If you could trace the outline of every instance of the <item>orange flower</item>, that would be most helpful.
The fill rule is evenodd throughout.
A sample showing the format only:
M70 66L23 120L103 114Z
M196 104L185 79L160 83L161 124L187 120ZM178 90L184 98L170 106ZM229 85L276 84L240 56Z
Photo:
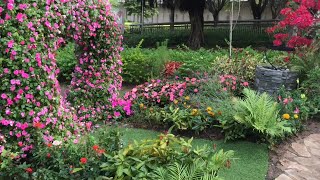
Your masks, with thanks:
M290 119L290 115L288 114L283 114L282 118L283 116L283 119L289 120L287 119Z
M83 157L80 159L80 163L82 164L86 164L87 162L87 158Z
M52 143L48 143L47 146L47 147L51 148L52 147Z

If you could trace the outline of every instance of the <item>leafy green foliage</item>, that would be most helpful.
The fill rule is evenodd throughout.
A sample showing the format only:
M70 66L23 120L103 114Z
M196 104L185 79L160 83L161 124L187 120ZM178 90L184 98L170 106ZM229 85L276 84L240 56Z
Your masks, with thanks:
M218 52L220 53L216 58L213 64L214 69L212 70L216 73L221 74L230 74L235 76L246 81L252 82L254 81L255 73L256 66L267 62L264 61L264 53L255 50L250 47L246 47L248 48L240 49L233 49L233 54L232 58L230 58L227 51L221 48ZM278 58L285 57L285 53L268 51L267 54L269 61L273 62L271 63L279 64Z
M272 142L274 138L281 138L285 136L285 133L291 133L292 129L288 126L286 121L281 121L278 116L279 112L279 108L277 103L273 101L271 97L265 93L261 94L261 95L254 91L249 89L244 89L245 99L238 99L235 101L234 108L236 112L234 119L239 123L243 125L250 131L256 132L260 137L269 141Z
M315 67L317 68L312 69L308 72L307 72L305 81L303 81L301 89L307 94L307 98L308 105L310 109L310 113L311 115L315 115L319 114L320 110L320 68L319 68Z
M121 135L117 129L111 129L107 131L100 129L92 134L83 135L77 142L72 140L56 144L43 145L34 151L35 158L31 160L35 163L31 164L34 168L33 178L38 179L85 179L93 177L97 177L101 174L100 167L101 161L105 161L105 156L102 155L105 153L112 153L116 152L121 149ZM81 163L81 158L85 158L88 160L84 163ZM96 146L99 148L94 148Z
M233 151L223 152L222 150L218 152L214 152L214 150L207 147L197 148L193 149L191 143L192 139L186 141L182 138L178 138L171 134L161 134L158 139L146 140L139 142L134 141L134 144L130 144L113 156L107 155L108 161L101 165L102 170L106 172L106 177L113 177L119 179L133 178L144 179L153 179L159 175L157 172L171 164L178 164L189 165L194 162L198 162L202 169L197 171L197 177L205 177L210 173L211 177L216 177L217 171L224 167L230 165L230 159L233 155ZM169 173L173 176L180 176L182 172L173 171Z
M148 60L146 56L142 51L141 48L141 44L144 43L142 39L139 44L134 48L130 48L125 50L121 55L122 55L123 65L123 72L124 72L122 76L124 80L124 82L131 83L138 83L142 82L147 81L150 76L151 76L150 72L144 70L149 69L149 65Z
M165 168L160 168L156 169L154 179L165 180L170 179L175 180L202 180L216 180L220 178L217 178L215 172L209 173L211 172L207 172L203 169L207 166L204 162L196 161L191 165L184 165L177 163L172 164L168 166Z
M64 47L60 48L57 52L57 65L60 70L60 72L58 76L58 80L61 82L65 81L69 81L71 80L73 71L77 61L75 54L75 44L71 42L70 42Z

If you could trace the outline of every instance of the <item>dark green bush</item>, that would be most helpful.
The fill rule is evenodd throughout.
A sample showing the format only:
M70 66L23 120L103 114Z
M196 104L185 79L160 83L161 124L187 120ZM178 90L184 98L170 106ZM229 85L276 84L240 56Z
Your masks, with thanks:
M57 58L56 56L57 61L57 65L60 70L60 72L58 76L58 79L60 82L69 81L71 80L73 71L75 66L77 62L77 60L75 56L75 44L71 42L70 42L64 47L60 48L57 52Z
M168 30L164 29L156 29L152 31L145 31L143 34L139 33L130 33L128 32L124 34L124 42L127 46L132 47L136 46L142 38L145 41L142 47L156 47L156 43L166 41L164 40L169 39L168 44L169 47L172 47L183 44L187 44L189 37L190 31L187 29L177 29L173 31ZM236 47L241 48L249 46L263 46L272 44L272 40L270 38L267 33L263 33L259 32L251 33L247 31L243 31L236 28L233 33L234 33L233 40L233 46ZM228 46L229 32L228 28L222 27L223 28L209 29L205 29L204 33L205 37L205 47L210 48L214 48L217 46L225 47Z

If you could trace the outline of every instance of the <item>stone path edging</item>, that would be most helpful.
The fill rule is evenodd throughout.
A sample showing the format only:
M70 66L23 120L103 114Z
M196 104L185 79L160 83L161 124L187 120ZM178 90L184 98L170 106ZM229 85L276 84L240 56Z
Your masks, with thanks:
M293 142L286 152L280 160L280 164L281 164L279 168L284 172L280 175L274 180L320 180L320 134L311 134L303 139Z

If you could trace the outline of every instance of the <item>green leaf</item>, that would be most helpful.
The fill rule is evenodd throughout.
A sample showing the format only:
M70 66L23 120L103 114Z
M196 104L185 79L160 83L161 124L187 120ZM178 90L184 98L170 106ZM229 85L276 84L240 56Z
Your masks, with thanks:
M75 173L80 171L84 169L82 168L76 168L72 170L72 173Z

